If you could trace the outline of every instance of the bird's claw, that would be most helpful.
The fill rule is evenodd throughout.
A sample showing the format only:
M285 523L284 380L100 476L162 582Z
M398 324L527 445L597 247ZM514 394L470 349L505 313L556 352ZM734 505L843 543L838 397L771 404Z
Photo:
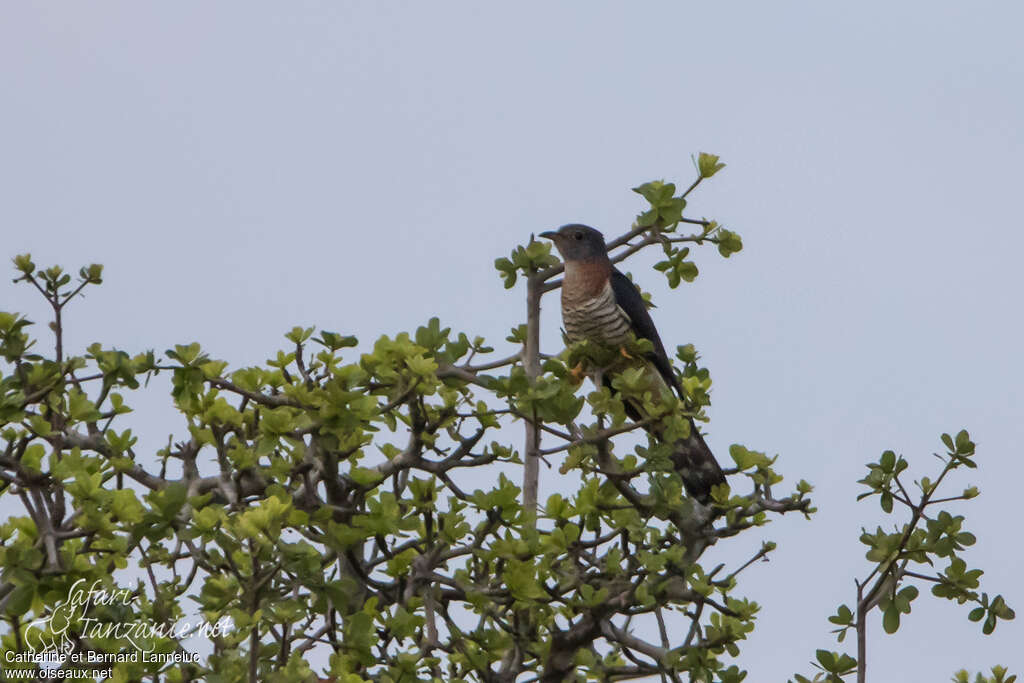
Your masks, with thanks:
M624 346L619 349L621 355L625 358L629 360L634 360L634 357L630 355Z
M576 384L582 384L585 374L583 367L583 363L579 362L576 366L571 369L569 373L573 379Z

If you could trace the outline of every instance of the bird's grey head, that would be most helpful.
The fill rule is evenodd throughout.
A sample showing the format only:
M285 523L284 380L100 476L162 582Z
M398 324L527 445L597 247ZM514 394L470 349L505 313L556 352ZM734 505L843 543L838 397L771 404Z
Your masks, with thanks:
M567 224L555 231L544 232L539 235L552 240L562 257L566 261L598 262L607 260L607 252L605 243L602 233L595 229L581 224Z

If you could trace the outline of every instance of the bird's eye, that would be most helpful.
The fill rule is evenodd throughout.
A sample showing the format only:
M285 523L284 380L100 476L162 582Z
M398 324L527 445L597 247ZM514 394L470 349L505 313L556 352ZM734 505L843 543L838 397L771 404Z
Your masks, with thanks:
M574 239L578 240L582 240L583 238L583 233L579 231L578 231L573 234Z

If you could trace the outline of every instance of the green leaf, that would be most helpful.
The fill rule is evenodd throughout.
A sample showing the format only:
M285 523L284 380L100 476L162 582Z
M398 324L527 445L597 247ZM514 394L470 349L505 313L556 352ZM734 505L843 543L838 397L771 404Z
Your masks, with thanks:
M20 616L26 614L30 609L35 596L35 585L21 585L15 587L12 591L7 601L6 610L9 615L14 616Z
M683 363L695 363L697 359L697 352L695 346L692 344L683 345L677 346L677 356Z
M41 463L42 459L45 454L45 448L42 444L34 443L27 447L22 457L21 462L25 468L33 472L41 472Z
M361 467L355 466L350 469L348 474L349 478L360 487L367 487L375 484L379 482L381 478L379 474L374 470L368 469Z
M895 606L891 606L884 611L883 620L883 628L887 634L893 634L898 630L900 623L900 614L898 610Z
M35 266L31 259L30 254L26 253L27 254L17 255L13 259L16 269L27 275L31 275L35 271Z
M719 162L719 156L702 152L698 156L697 164L699 173L702 178L709 178L713 176L720 170L725 167L724 163Z
M118 520L128 523L136 523L142 521L144 514L143 507L136 497L135 492L130 489L115 490L111 492L111 501L110 506L111 512L115 515Z
M432 358L428 358L418 354L409 358L405 361L408 368L416 375L423 377L431 376L438 369L438 365Z
M850 672L857 666L857 660L850 656L845 654L841 654L837 662L837 668L840 673L845 674Z
M296 326L285 335L286 339L296 344L300 344L306 342L312 335L314 331L315 327L304 328Z
M843 604L838 609L837 614L828 618L828 621L837 625L850 625L853 621L853 613L847 605Z
M880 460L880 464L884 472L892 472L894 468L896 460L895 453L891 450L887 450L883 452Z
M356 346L359 342L355 336L344 336L334 332L322 331L320 336L313 341L333 351L343 348Z
M956 453L959 455L972 455L975 451L975 444L970 439L968 432L965 430L961 430L956 436L955 441Z
M737 233L722 228L717 231L717 236L719 240L718 249L721 255L727 258L733 254L742 250L743 246L741 238Z
M657 209L651 209L640 214L637 218L637 223L639 227L651 227L658 221L658 213Z
M666 183L662 180L648 182L634 188L633 191L644 197L651 205L656 207L661 205L670 200L674 195L676 188L673 183Z
M175 345L174 349L169 349L164 352L168 357L179 361L182 365L187 366L199 363L196 361L205 361L205 354L201 354L201 346L196 342L186 345Z
M91 264L80 269L79 274L82 280L91 284L101 284L103 267L101 264Z
M683 261L677 266L676 271L680 278L681 278L687 282L693 282L699 274L698 268L694 262L690 261Z

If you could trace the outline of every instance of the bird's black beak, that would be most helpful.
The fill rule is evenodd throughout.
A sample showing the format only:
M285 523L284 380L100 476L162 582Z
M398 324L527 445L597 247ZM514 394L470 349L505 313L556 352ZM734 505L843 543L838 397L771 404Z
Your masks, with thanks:
M548 239L555 240L559 233L555 231L547 231L545 232L539 233L539 236Z

